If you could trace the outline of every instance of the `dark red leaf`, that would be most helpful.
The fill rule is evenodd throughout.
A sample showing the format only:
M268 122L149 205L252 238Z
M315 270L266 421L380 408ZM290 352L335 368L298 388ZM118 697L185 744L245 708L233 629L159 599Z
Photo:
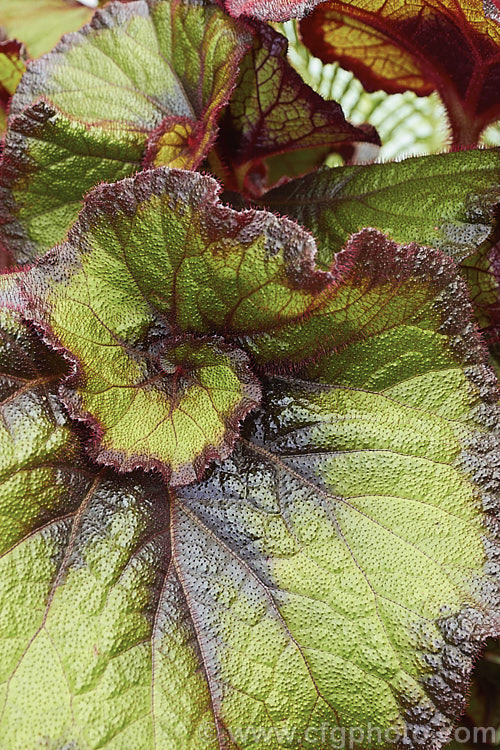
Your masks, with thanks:
M370 124L357 127L346 121L340 105L333 101L326 101L304 82L287 60L287 40L268 26L259 25L252 48L240 64L240 76L221 127L217 150L230 172L225 175L227 188L240 190L256 198L285 179L300 176L319 166L330 152L353 142L381 143L375 130Z
M474 144L486 125L500 117L500 26L494 18L494 6L490 0L483 5L482 0L417 0L411 4L400 0L377 2L370 0L355 0L348 2L330 0L317 8L311 16L301 22L301 34L312 53L326 62L338 61L357 75L368 91L382 89L389 93L403 92L409 89L420 95L427 95L436 90L441 96L448 110L456 146Z

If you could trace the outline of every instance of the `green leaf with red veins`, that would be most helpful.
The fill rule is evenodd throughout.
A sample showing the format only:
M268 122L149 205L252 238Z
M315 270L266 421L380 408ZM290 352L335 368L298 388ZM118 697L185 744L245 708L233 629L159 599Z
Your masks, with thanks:
M115 2L96 12L92 22L76 33L65 36L52 52L31 63L12 101L0 175L0 191L3 207L0 211L0 241L18 261L30 260L63 239L80 210L83 194L102 181L111 182L136 172L144 160L147 165L165 164L195 169L209 150L217 132L220 111L227 102L236 80L239 61L250 45L252 34L213 3L190 0L139 0L129 3Z
M398 248L379 233L370 229L355 235L337 258L333 274L314 270L314 244L311 237L292 222L258 210L238 213L217 203L218 185L210 178L184 171L157 169L94 191L86 201L86 208L65 243L48 254L20 279L26 301L26 313L45 329L47 338L73 361L74 373L61 391L72 416L90 423L94 437L89 449L94 459L127 471L138 467L159 469L174 485L195 481L211 458L228 456L237 434L239 420L259 402L260 390L241 346L252 353L257 363L281 371L312 361L321 371L334 365L328 353L342 349L346 336L361 342L368 333L389 333L403 321L414 319L436 291L434 285L421 283L422 268L430 263L426 251L416 246ZM391 266L384 265L386 255L395 256ZM397 282L398 295L390 292Z
M315 286L328 284L329 275L313 271L313 239L293 223L260 211L237 213L217 203L218 184L210 178L188 171L157 169L113 185L99 188L87 198L84 210L65 243L49 253L21 278L27 301L26 313L45 329L47 338L74 362L74 374L61 390L72 415L90 423L95 437L89 451L99 461L126 471L138 467L158 469L174 483L187 483L200 475L209 459L227 456L237 435L239 420L260 401L260 387L235 339L235 333L253 334L301 317L316 298ZM226 345L217 334L234 334Z
M173 492L174 552L182 586L193 609L217 701L221 747L259 748L249 738L257 727L271 739L266 748L284 748L278 737L293 737L291 748L313 747L323 731L332 745L350 737L361 750L399 748L435 750L444 746L465 703L461 692L472 670L481 631L498 628L498 609L489 621L490 606L498 607L498 441L487 430L498 431L498 390L470 321L464 287L450 261L431 249L403 261L429 295L416 313L384 327L374 322L382 313L369 302L346 308L346 318L372 322L357 339L353 330L338 335L340 350L330 355L329 384L286 376L265 382L262 409L247 425L239 448L202 482ZM402 256L393 246L379 244L377 264L393 282L379 293L400 298L401 309L412 296L402 283ZM479 570L471 560L491 555L496 562ZM485 526L481 518L481 504L492 509ZM269 642L279 644L278 652L271 652Z
M215 181L194 173L160 169L95 190L67 240L30 269L0 277L2 305L22 306L52 345L57 344L74 366L68 380L59 360L47 371L50 381L29 383L45 388L42 406L58 415L59 443L49 422L49 441L30 443L40 423L35 408L22 408L23 384L8 392L8 407L19 407L0 427L0 468L12 480L5 513L0 515L0 538L9 536L0 565L0 737L9 750L77 745L81 750L180 750L313 750L324 732L324 748L345 738L363 750L394 748L400 738L409 750L439 750L449 738L480 643L489 634L499 635L498 388L474 329L464 291L453 262L438 251L414 246L401 249L374 230L358 233L337 260L333 276L314 270L314 243L300 226L262 211L238 213L217 203ZM99 379L120 377L128 390L138 368L162 370L161 378L177 377L178 390L211 362L242 373L258 364L249 357L265 332L274 336L278 358L289 348L286 372L272 377L260 367L262 402L246 420L231 456L215 462L200 483L168 490L161 478L94 469L81 453L79 437L88 446L89 429L68 421L58 395L73 409L75 399L99 397ZM134 421L132 441L148 419L147 405L157 414L159 380L140 383L145 405ZM286 343L286 325L309 332L309 349L322 349L312 364L301 362L294 337ZM1 372L25 378L19 359L10 365L8 347L0 350ZM53 474L70 460L73 473L58 486ZM112 419L120 409L120 394L103 405ZM30 468L41 465L45 473L29 487ZM24 357L26 369L41 356L32 348ZM311 380L312 367L321 369L321 383ZM11 518L22 520L14 534Z
M151 659L144 645L156 609L161 583L168 564L168 514L164 486L136 473L124 478L89 463L57 394L57 384L66 367L13 313L3 310L0 314L0 535L0 714L2 747L18 750L51 744L60 748L75 733L81 736L70 715L76 706L86 714L85 727L94 748L99 733L117 731L120 721L135 722L143 710L135 670L142 668L146 680ZM114 698L108 687L88 709L69 694L73 688L96 698L95 687L105 671L122 696L110 714L106 708ZM30 675L30 689L23 687L27 669ZM70 647L72 667L66 660Z
M489 235L495 222L493 209L500 197L500 149L474 150L407 159L393 163L338 167L319 171L272 190L262 198L262 205L272 210L293 217L313 233L318 243L318 262L321 267L328 268L351 234L365 227L377 228L399 243L415 242L435 247L459 260L474 252Z
M215 147L230 170L225 179L227 186L257 196L284 179L296 177L312 170L323 162L328 154L344 145L356 142L381 143L373 126L356 127L346 121L339 105L332 101L326 101L304 82L288 61L286 56L288 43L285 38L271 28L256 25L257 32L252 49L242 61L240 77L221 125L220 137Z
M356 0L345 2L341 0L328 0L301 22L301 32L304 42L314 55L326 62L339 61L343 67L353 71L368 91L382 89L389 93L399 93L410 89L423 96L437 90L448 110L453 132L455 145L477 144L481 131L500 116L500 26L497 21L484 15L483 0L417 0L411 3L400 0Z
M346 377L350 383L369 374L377 382L387 376L386 361L391 361L407 347L406 333L400 340L401 326L409 325L414 331L416 348L432 349L436 367L440 364L439 347L434 349L435 334L431 331L438 326L441 313L438 307L429 308L429 304L458 271L453 261L444 262L442 255L415 244L400 247L375 230L363 230L351 237L345 248L337 254L331 283L319 293L302 320L289 322L246 338L245 345L252 353L257 362L275 372L286 372L292 362L295 372L316 380L331 382L332 377L339 379L346 365L343 352L347 340L351 343L351 351L358 351L357 359L353 358L353 371L346 369ZM376 368L366 354L366 337L373 337L380 342ZM411 372L419 368L420 356L410 358L401 356L398 366L403 374L408 366ZM418 330L423 319L424 334Z
M81 451L76 437L69 428L68 420L57 398L57 386L66 368L56 355L48 350L15 314L1 310L0 355L2 363L0 375L0 516L2 520L1 553L61 512L62 516L74 507L78 493L87 482L86 473L79 461ZM24 498L31 498L26 504Z
M490 344L499 338L499 286L498 251L495 232L491 240L486 239L492 232L497 220L494 208L499 198L500 151L496 149L468 151L407 159L400 162L326 169L271 190L259 202L271 210L294 217L312 232L318 243L318 265L328 269L350 234L365 226L375 227L399 242L408 243L414 241L439 248L461 262L461 271L469 287L479 324L483 328Z

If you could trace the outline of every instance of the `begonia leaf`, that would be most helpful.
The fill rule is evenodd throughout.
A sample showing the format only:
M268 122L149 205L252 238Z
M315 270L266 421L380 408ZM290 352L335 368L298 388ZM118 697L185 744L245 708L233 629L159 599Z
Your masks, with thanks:
M410 89L423 96L437 90L448 110L456 145L475 144L485 126L500 117L500 24L484 13L483 0L417 0L409 4L403 0L354 0L347 2L340 0L328 0L301 22L301 32L305 43L314 54L326 62L338 60L342 66L352 70L370 92L381 88L391 94Z
M262 21L284 21L294 18L299 18L313 9L321 0L224 0L224 4L229 13L235 17L246 16L259 19Z
M85 209L65 244L48 253L26 276L23 287L28 299L28 309L54 345L63 349L74 364L74 373L62 394L72 414L92 424L95 435L91 453L100 461L127 471L138 466L159 469L174 482L193 481L211 457L227 455L237 433L239 420L259 401L260 389L248 366L246 355L238 349L223 347L215 336L194 339L185 333L212 333L230 326L246 331L268 325L270 320L294 318L302 312L313 292L295 291L286 271L306 274L313 263L307 252L311 239L288 221L282 229L274 216L255 211L240 215L216 203L217 184L212 180L191 172L154 170L117 185L99 188L87 200ZM266 294L276 294L275 307L260 310L259 304ZM288 261L278 251L288 243ZM305 247L304 258L293 255Z
M312 232L318 241L318 263L329 268L337 251L341 249L350 235L364 227L375 227L401 243L415 242L439 248L459 260L474 252L490 233L494 222L493 208L499 199L500 149L488 149L410 158L399 162L331 168L294 180L267 193L261 200L270 209L295 218Z
M251 33L223 13L217 5L191 0L137 0L129 3L114 2L97 11L90 24L64 38L51 53L31 62L12 100L0 174L0 192L4 206L0 211L0 241L19 262L29 260L62 240L79 212L83 194L101 181L113 182L140 169L143 159L147 165L169 164L195 169L209 149L217 133L219 115L235 84L239 61L251 43Z
M91 464L85 459L78 433L71 426L57 394L57 384L65 365L41 344L34 333L14 314L2 309L0 313L0 605L0 715L2 746L15 749L42 746L51 738L59 748L76 729L68 715L73 701L64 673L63 661L50 662L60 647L71 647L71 655L80 687L100 681L105 663L115 675L123 694L121 710L116 703L110 714L102 704L99 712L89 702L86 729L91 739L84 747L95 747L103 714L107 716L104 730L109 737L120 722L133 721L142 708L136 700L134 665L149 663L142 641L149 625L146 590L160 580L164 569L166 508L164 486L136 473L124 478ZM70 595L66 614L58 618L55 633L52 612L59 607L62 588ZM144 574L152 556L158 564L152 578ZM26 667L30 675L30 688L25 690ZM110 585L115 587L115 594L106 600ZM74 595L75 573L80 602ZM92 700L99 695L90 690Z
M28 386L14 382L2 403L6 446L18 437L18 449L0 452L2 472L20 490L0 520L0 535L21 517L25 525L10 536L0 561L0 592L8 592L0 610L1 680L0 736L10 750L44 745L90 749L294 750L349 743L365 750L402 747L412 750L440 750L450 737L481 642L489 635L499 635L498 450L498 386L473 326L465 288L452 261L436 249L398 246L373 229L356 234L337 258L332 274L314 270L314 242L298 225L263 211L236 212L217 203L215 181L192 172L159 168L93 191L67 240L31 267L0 276L0 303L24 311L32 348L11 362L13 312L2 312L1 373L28 378ZM168 489L164 477L100 469L85 457L93 430L66 417L67 391L85 392L85 366L131 373L130 360L156 362L182 379L196 357L237 356L259 376L263 402L245 420L231 457L212 463L201 482ZM44 442L29 443L39 423L34 408L22 408L22 400L38 386L52 421ZM257 344L264 333L274 337L278 357L295 363L276 376L263 366ZM313 361L301 361L294 338L287 343L286 326L309 333ZM41 464L45 474L29 488L30 469ZM330 333L324 342L313 324L320 319ZM143 420L148 398L156 411L155 389L145 390ZM37 332L66 357L45 351ZM41 358L40 373L29 370Z
M482 523L467 501L476 451L490 461L481 493L488 503L497 447L479 432L464 377L449 348L441 370L435 368L431 353L421 374L405 377L396 363L380 390L369 374L349 387L344 378L328 386L279 379L267 386L263 412L241 447L202 483L178 490L172 512L177 567L187 599L192 603L205 658L211 666L211 685L217 699L220 747L259 748L258 739L267 738L266 748L323 746L344 742L360 748L441 748L464 704L459 692L471 671L482 627L492 627L482 601L497 597L494 567L476 577L474 557L484 557ZM378 363L379 346L375 340L364 352ZM408 326L406 354L419 351ZM352 351L353 368L359 356L355 345ZM485 537L494 541L494 522ZM493 391L487 398L492 409Z
M293 178L312 170L323 162L328 154L343 145L355 142L381 143L373 126L357 127L347 122L339 105L333 101L326 101L304 82L288 61L286 55L288 45L286 39L271 28L261 25L258 29L252 48L242 61L240 76L223 120L217 148L231 173L225 177L228 188L242 190L255 197L285 178Z
M462 261L461 268L468 285L471 298L479 325L483 331L486 341L491 345L500 344L500 243L496 232L493 242L488 241L474 254Z
M26 68L26 52L23 44L16 40L2 40L0 36L0 134L6 129L6 112L10 99L14 93L21 78Z
M260 211L238 213L217 203L218 184L210 178L188 171L159 169L144 172L115 185L98 187L89 197L66 242L48 253L23 276L24 312L45 330L45 336L73 362L73 373L61 391L72 416L91 423L94 436L88 450L98 461L126 471L139 467L159 470L175 484L195 480L214 456L226 457L234 442L241 418L260 401L260 387L236 341L227 346L213 333L253 334L301 317L316 298L315 285L326 286L330 276L314 270L312 238L295 224Z

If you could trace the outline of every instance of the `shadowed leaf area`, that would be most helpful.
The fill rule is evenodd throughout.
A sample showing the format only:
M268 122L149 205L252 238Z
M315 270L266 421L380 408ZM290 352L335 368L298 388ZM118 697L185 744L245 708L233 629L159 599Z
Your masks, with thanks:
M471 298L479 325L488 344L492 347L500 347L500 246L498 238L498 231L496 231L491 239L486 241L482 247L475 253L462 262L461 268L468 285Z
M389 93L397 93L410 89L423 96L437 90L448 110L455 145L475 145L484 126L500 117L500 26L497 20L484 12L483 0L418 0L408 3L398 0L355 0L351 2L328 0L301 22L302 38L313 54L327 62L339 61L342 66L354 72L368 91L383 89Z
M261 25L250 52L242 60L239 80L221 124L220 135L215 148L226 168L223 175L226 186L257 197L274 185L313 170L334 150L339 150L342 145L359 141L380 144L375 128L369 125L354 126L345 120L341 107L335 101L326 101L303 81L287 60L287 40L271 28Z
M0 29L0 133L4 132L6 128L6 113L9 102L26 68L26 52L23 44L15 40L2 40L2 35Z
M500 734L500 710L498 694L498 686L500 679L500 669L499 644L497 639L489 639L481 658L475 668L467 708L460 721L460 726L456 733L456 739L446 746L446 750L489 750L493 747L497 747Z
M162 750L267 750L329 748L344 735L362 749L438 750L446 744L462 706L473 663L486 636L499 635L498 532L498 385L471 320L471 308L454 263L441 252L413 244L400 246L372 228L352 236L328 272L314 269L314 240L295 223L263 211L237 212L218 203L216 182L193 172L159 168L93 191L67 240L30 268L0 277L1 326L0 525L3 547L0 559L0 734L6 750L24 750L44 743L50 747ZM176 471L187 457L198 474L191 422L203 427L210 462L200 480L180 487ZM181 407L192 421L178 421L178 443L151 439L150 423L173 424ZM227 415L245 401L252 408L233 440ZM226 451L220 449L217 418L224 412ZM175 445L185 453L159 456L154 451ZM131 470L135 466L160 469L152 474ZM138 408L132 425L126 422L129 408ZM112 451L115 469L103 467Z

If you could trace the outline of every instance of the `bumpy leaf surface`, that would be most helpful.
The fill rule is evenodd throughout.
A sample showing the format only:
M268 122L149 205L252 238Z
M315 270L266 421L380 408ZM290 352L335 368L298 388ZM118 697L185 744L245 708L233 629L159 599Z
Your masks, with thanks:
M121 708L104 701L96 713L93 689L88 692L85 748L98 746L102 731L110 737L118 723L135 720L137 691L133 674L134 665L148 663L143 637L149 627L147 590L162 577L165 540L162 535L167 510L162 486L136 474L124 479L89 465L57 395L57 382L65 368L15 316L2 310L0 341L0 521L1 528L0 575L0 655L1 734L3 748L29 748L50 742L49 746L62 747L66 740L84 742L72 719L71 679L76 678L79 692L100 682L105 663L118 679L123 668ZM74 672L67 683L66 667L57 655L60 649L71 649ZM145 571L154 556L157 563L152 579ZM31 676L29 690L22 686L28 672Z
M58 360L47 369L39 343L9 313L3 313L2 382L7 384L0 428L5 447L0 454L5 502L0 521L4 550L0 563L2 678L0 733L7 750L38 746L154 750L277 750L336 746L344 737L364 750L401 746L413 750L437 750L448 740L481 639L498 631L498 438L497 387L471 323L463 286L452 263L438 251L415 248L401 250L372 231L355 237L338 262L337 299L345 283L344 324L336 333L336 351L320 361L322 383L311 380L310 364L293 375L262 377L263 405L246 423L242 440L231 457L215 465L201 483L168 492L160 480L91 469L80 451L81 428L71 430L54 388L65 372ZM86 252L78 259L96 299L99 283L122 288L122 325L138 325L127 304L136 295L117 254L112 275L103 252L105 229L87 215ZM184 277L192 282L198 264L205 288L224 268L227 286L235 274L230 243L214 239L226 262L200 262L180 229L169 231L173 243L189 248L176 261L178 287ZM166 265L141 176L133 184L152 242L126 259L153 274ZM223 211L232 236L246 237L250 264L260 273L253 226L260 216L210 207L216 225ZM139 222L132 232L129 197L109 206L106 249L120 229L132 248L141 248ZM53 282L77 295L76 274L68 243L66 273L53 253ZM201 191L203 178L188 174L184 205L171 189L167 193L183 218L193 200L188 180ZM30 271L0 278L0 289L12 280L11 304ZM279 284L266 281L270 307L277 303ZM315 293L330 300L332 287L328 285ZM245 286L245 266L240 256L240 285ZM108 307L106 323L113 326L115 312ZM180 178L165 171L162 181ZM268 269L278 262L267 254ZM374 306L373 288L381 301Z
M318 263L328 268L336 253L344 244L350 234L368 226L381 230L398 242L407 243L413 241L439 248L459 260L473 252L490 233L494 222L493 207L499 198L500 149L468 151L407 159L401 162L325 169L272 190L262 199L265 206L295 218L312 232L318 241Z
M185 171L157 169L94 191L66 243L51 251L21 278L25 315L32 317L55 347L60 348L73 363L73 373L61 393L72 415L89 423L95 436L89 448L92 457L125 472L138 467L159 469L173 484L185 484L199 477L209 459L227 456L237 435L239 420L259 402L259 387L241 347L252 353L257 363L281 371L304 361L331 365L328 353L341 349L347 336L352 340L393 328L419 311L436 292L432 284L422 284L414 267L429 260L417 247L398 248L374 230L359 233L338 256L333 274L314 270L313 239L295 224L261 211L236 212L217 203L218 185L211 178ZM393 265L386 267L384 258L394 255ZM368 307L371 317L362 323ZM399 295L390 293L396 283ZM226 348L217 337L226 338Z
M287 60L287 40L269 27L259 24L252 49L242 61L240 76L222 124L217 148L232 174L226 176L226 183L230 188L244 191L257 196L286 177L295 177L310 171L321 163L330 152L342 144L356 142L380 143L374 128L370 126L356 127L346 121L340 107L336 102L324 100L303 81Z
M225 0L224 4L229 13L235 17L243 16L247 16L259 19L263 21L284 21L294 18L299 18L314 8L321 0Z
M237 335L252 336L277 329L302 317L316 302L318 288L330 283L329 275L314 270L312 238L295 224L258 210L238 213L217 203L218 184L212 179L193 172L159 169L95 190L65 243L51 251L22 277L26 314L45 330L45 336L73 362L73 376L62 391L71 414L91 423L95 435L91 455L124 471L139 466L159 469L175 483L191 481L202 471L209 457L226 456L235 438L239 420L258 402L260 390L243 352L234 349ZM232 337L227 349L213 333Z
M0 212L0 240L19 261L30 259L62 240L79 212L82 196L100 181L114 181L140 170L142 161L195 168L207 152L216 135L219 112L227 102L238 72L238 63L251 41L252 35L215 5L188 0L139 0L129 3L114 2L96 13L91 23L75 34L67 35L51 53L31 63L12 101L0 177L0 192L4 206Z
M94 10L74 0L23 0L21 7L16 0L2 0L0 11L0 25L9 37L19 39L27 46L30 56L35 58L52 49L57 43L63 34L76 30L89 21Z
M497 21L485 15L482 0L417 0L409 4L403 0L354 0L347 2L328 0L300 23L304 41L314 54L326 62L337 61L357 75L367 90L374 91L381 88L392 94L410 89L423 96L437 90L447 107L454 133L454 143L461 145L477 143L482 128L500 117L500 26Z
M500 698L498 690L500 679L500 645L498 640L491 640L487 644L481 660L475 669L470 698L468 702L467 716L473 727L477 727L476 738L479 743L483 739L486 746L497 744L500 733Z

